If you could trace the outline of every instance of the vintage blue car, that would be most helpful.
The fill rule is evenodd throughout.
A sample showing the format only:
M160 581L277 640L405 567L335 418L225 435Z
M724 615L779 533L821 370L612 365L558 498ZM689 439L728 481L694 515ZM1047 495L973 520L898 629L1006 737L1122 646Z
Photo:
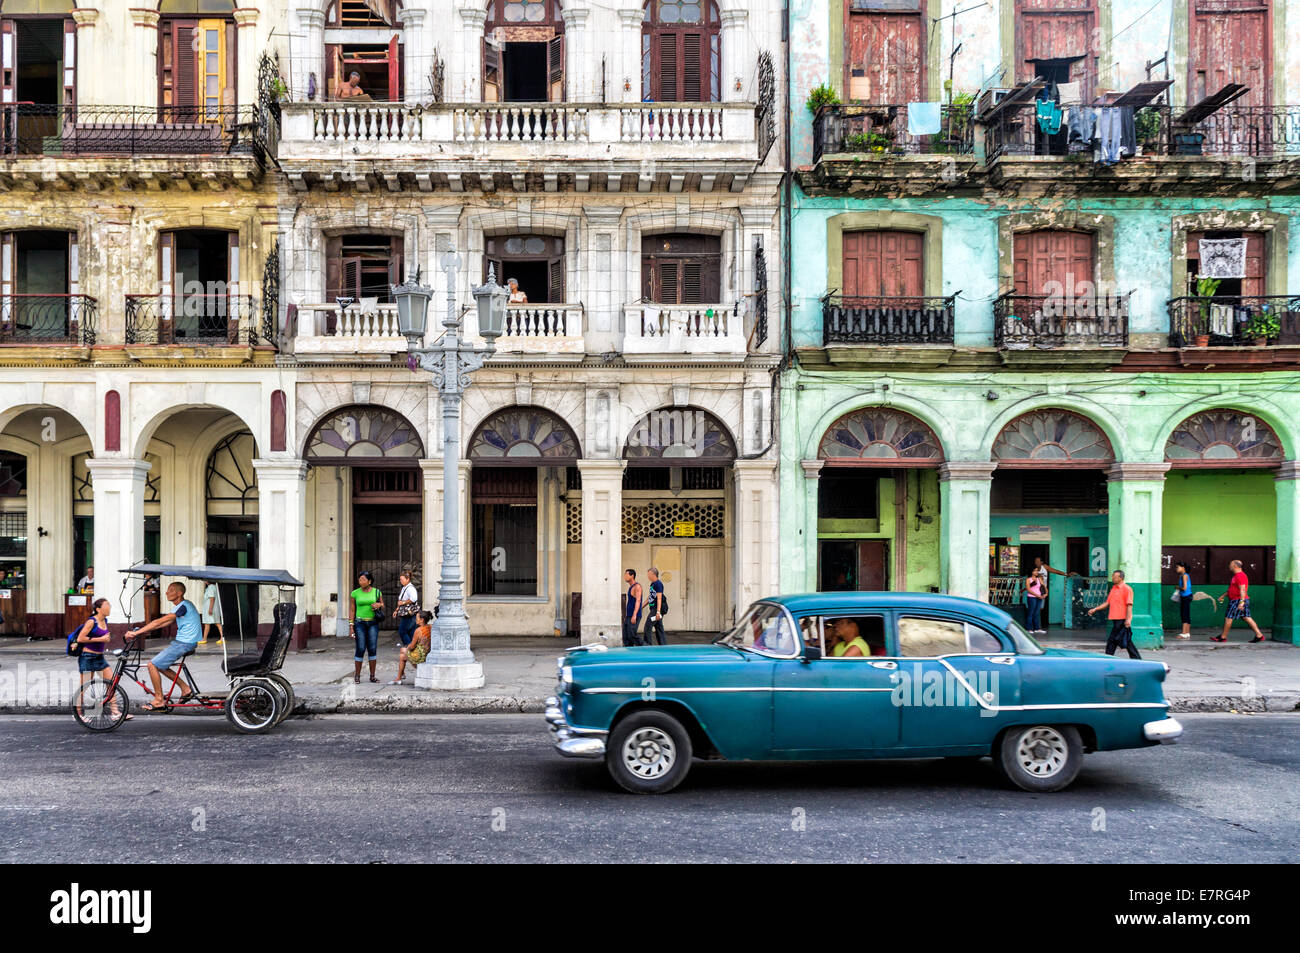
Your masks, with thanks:
M753 604L735 627L712 644L632 648L576 647L559 660L559 688L545 711L558 752L566 757L603 759L616 782L631 793L665 793L682 782L694 757L736 760L778 760L991 757L999 776L1034 793L1061 790L1074 780L1086 751L1143 747L1179 738L1183 728L1168 712L1162 688L1168 665L1089 652L1042 648L1003 610L970 599L917 593L855 592L806 594L765 599Z

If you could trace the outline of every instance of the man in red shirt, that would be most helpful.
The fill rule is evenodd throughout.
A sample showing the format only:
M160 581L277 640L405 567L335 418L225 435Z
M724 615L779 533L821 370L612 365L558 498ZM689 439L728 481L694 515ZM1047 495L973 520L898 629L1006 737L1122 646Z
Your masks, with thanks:
M1226 593L1217 599L1221 604L1226 596L1228 600L1224 626L1220 635L1210 640L1216 642L1226 642L1228 633L1235 619L1245 619L1255 634L1250 643L1262 643L1265 639L1251 616L1248 593L1249 582L1240 560L1233 560L1229 567L1233 574Z
M1089 616L1105 607L1112 625L1105 649L1107 655L1113 655L1117 647L1125 647L1130 658L1141 659L1140 654L1133 643L1131 630L1134 598L1133 591L1125 581L1125 573L1120 570L1115 570L1112 575L1112 586L1104 602L1088 611Z

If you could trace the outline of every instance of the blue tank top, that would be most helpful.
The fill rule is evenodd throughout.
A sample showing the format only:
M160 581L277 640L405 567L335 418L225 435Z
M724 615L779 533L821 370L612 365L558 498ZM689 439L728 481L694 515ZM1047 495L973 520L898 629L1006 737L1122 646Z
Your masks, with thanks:
M634 581L629 587L626 603L626 619L639 622L640 612L637 607L637 602L632 593L633 588L639 584Z
M1180 580L1179 594L1184 597L1189 597L1192 592L1192 587L1189 574L1183 574Z

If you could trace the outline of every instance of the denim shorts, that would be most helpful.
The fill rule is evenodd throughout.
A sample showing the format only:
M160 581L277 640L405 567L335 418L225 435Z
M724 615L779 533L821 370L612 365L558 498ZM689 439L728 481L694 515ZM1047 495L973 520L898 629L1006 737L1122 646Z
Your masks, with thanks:
M195 648L195 644L174 639L157 655L151 660L153 665L160 671L171 667L179 661L186 653Z
M84 650L78 657L78 667L80 673L95 673L109 668L108 662L102 652L89 652Z

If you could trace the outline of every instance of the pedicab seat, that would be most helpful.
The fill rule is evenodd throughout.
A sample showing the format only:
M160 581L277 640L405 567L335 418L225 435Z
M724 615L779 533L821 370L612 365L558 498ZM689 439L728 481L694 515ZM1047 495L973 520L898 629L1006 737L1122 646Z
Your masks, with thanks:
M277 671L281 667L291 639L296 608L295 603L279 603L274 608L274 629L261 651L242 653L229 659L225 665L225 672L229 675L259 675Z

